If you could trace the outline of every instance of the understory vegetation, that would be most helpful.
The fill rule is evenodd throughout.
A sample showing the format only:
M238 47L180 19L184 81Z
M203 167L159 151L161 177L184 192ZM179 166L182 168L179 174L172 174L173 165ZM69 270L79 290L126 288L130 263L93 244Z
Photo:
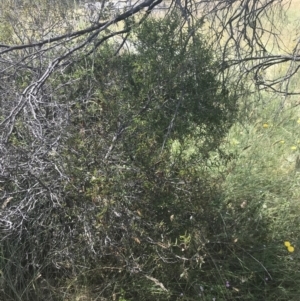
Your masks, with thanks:
M202 19L194 22L192 29L181 21L180 12L176 10L163 18L148 18L138 26L134 26L122 50L113 40L107 40L95 52L72 54L75 62L65 65L43 85L36 96L40 105L23 106L24 113L17 116L7 141L1 142L0 179L1 206L0 221L0 300L53 300L58 301L117 300L121 301L184 300L226 301L237 300L298 300L300 293L299 257L300 197L300 116L298 96L283 97L266 90L261 91L250 80L242 84L220 67L220 54L214 51L202 30L205 25ZM31 66L11 75L7 69L2 84L10 84L12 90L20 91L38 79L34 60ZM0 100L0 121L4 123L11 106L17 102L9 90ZM5 30L7 24L0 24L0 38L4 44L12 37ZM129 20L123 27L131 26L133 22ZM62 48L53 51L61 54Z

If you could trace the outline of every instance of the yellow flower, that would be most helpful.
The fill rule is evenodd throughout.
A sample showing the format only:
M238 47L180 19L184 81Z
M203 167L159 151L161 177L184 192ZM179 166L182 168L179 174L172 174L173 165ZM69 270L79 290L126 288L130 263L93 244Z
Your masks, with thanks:
M283 144L286 142L283 140L281 140L280 143Z
M293 146L292 145L291 150L296 150L297 148L297 146Z
M297 121L298 124L300 124L300 117Z
M263 126L263 128L268 128L270 126L266 123L264 123Z
M287 248L288 251L292 253L293 251L294 253L295 248L293 247L289 241L285 241L284 244Z

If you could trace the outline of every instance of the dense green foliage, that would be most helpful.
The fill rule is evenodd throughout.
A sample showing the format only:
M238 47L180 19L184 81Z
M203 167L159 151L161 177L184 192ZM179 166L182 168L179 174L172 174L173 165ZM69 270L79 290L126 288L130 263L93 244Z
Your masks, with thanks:
M93 57L71 70L69 76L80 76L80 81L73 91L72 97L77 99L74 110L73 124L70 129L73 134L67 142L68 148L74 150L71 155L68 150L67 160L69 173L78 189L83 185L84 197L77 201L94 202L98 205L97 223L103 233L113 240L110 256L122 266L127 266L127 271L117 275L130 272L136 287L131 282L122 284L128 298L144 300L173 298L186 291L193 297L197 282L195 277L192 288L187 287L189 266L185 267L187 258L191 261L195 275L205 257L204 247L217 201L214 184L206 171L206 162L210 150L215 150L233 122L236 111L236 97L230 94L217 78L217 69L201 35L182 30L175 15L162 21L149 20L135 32L133 42L135 51L112 57L113 46L108 45ZM135 279L133 271L128 267L129 263L133 266L138 266L143 277ZM164 284L166 288L162 289L146 277L151 277ZM71 195L75 193L73 186L68 188ZM99 261L100 269L103 262Z

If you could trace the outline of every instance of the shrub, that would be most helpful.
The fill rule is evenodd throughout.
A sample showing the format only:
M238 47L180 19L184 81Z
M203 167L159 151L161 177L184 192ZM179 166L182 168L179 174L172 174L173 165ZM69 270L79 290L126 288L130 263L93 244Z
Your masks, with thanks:
M236 114L236 96L230 93L218 78L218 71L212 55L200 33L190 32L181 25L176 15L171 15L161 20L149 19L134 31L132 38L136 51L114 56L115 46L108 43L100 51L70 67L61 78L52 79L51 85L76 79L69 90L58 90L55 96L63 108L67 108L66 99L70 100L68 124L60 134L60 144L47 153L52 167L39 173L38 183L50 188L46 194L22 207L15 203L3 213L14 226L8 232L3 245L3 269L7 282L4 291L12 297L31 300L46 295L54 300L59 294L51 287L57 287L69 279L79 279L68 286L70 295L76 286L85 283L101 288L101 296L109 298L114 295L124 299L147 300L175 300L182 293L191 297L195 295L202 266L206 259L207 236L218 207L218 179L210 178L207 166L209 152L216 149L233 122ZM15 208L22 208L22 227L16 227L20 214L13 214ZM16 189L19 199L30 197L12 183L12 189ZM32 184L23 182L23 187L30 191Z

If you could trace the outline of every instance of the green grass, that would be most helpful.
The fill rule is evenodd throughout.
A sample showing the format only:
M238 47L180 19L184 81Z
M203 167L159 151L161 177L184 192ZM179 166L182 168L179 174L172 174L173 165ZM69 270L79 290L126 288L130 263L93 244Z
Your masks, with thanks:
M263 300L297 300L299 293L300 277L298 273L300 265L299 258L300 237L299 233L300 225L300 206L299 202L300 190L300 167L299 163L300 143L300 110L293 99L288 99L283 109L281 107L283 101L265 93L261 96L263 101L242 107L241 112L243 116L231 129L222 146L225 151L230 152L233 158L223 171L223 206L220 212L224 223L224 233L219 234L220 240L225 237L235 246L228 256L228 261L236 264L223 269L221 274L224 279L235 279L236 285L239 291L243 290L242 300L256 300L260 289ZM284 245L284 241L289 241L294 247L294 252L289 252ZM265 282L265 286L260 287L251 287L251 282L257 284ZM271 286L274 293L266 287ZM211 255L216 258L216 253Z

